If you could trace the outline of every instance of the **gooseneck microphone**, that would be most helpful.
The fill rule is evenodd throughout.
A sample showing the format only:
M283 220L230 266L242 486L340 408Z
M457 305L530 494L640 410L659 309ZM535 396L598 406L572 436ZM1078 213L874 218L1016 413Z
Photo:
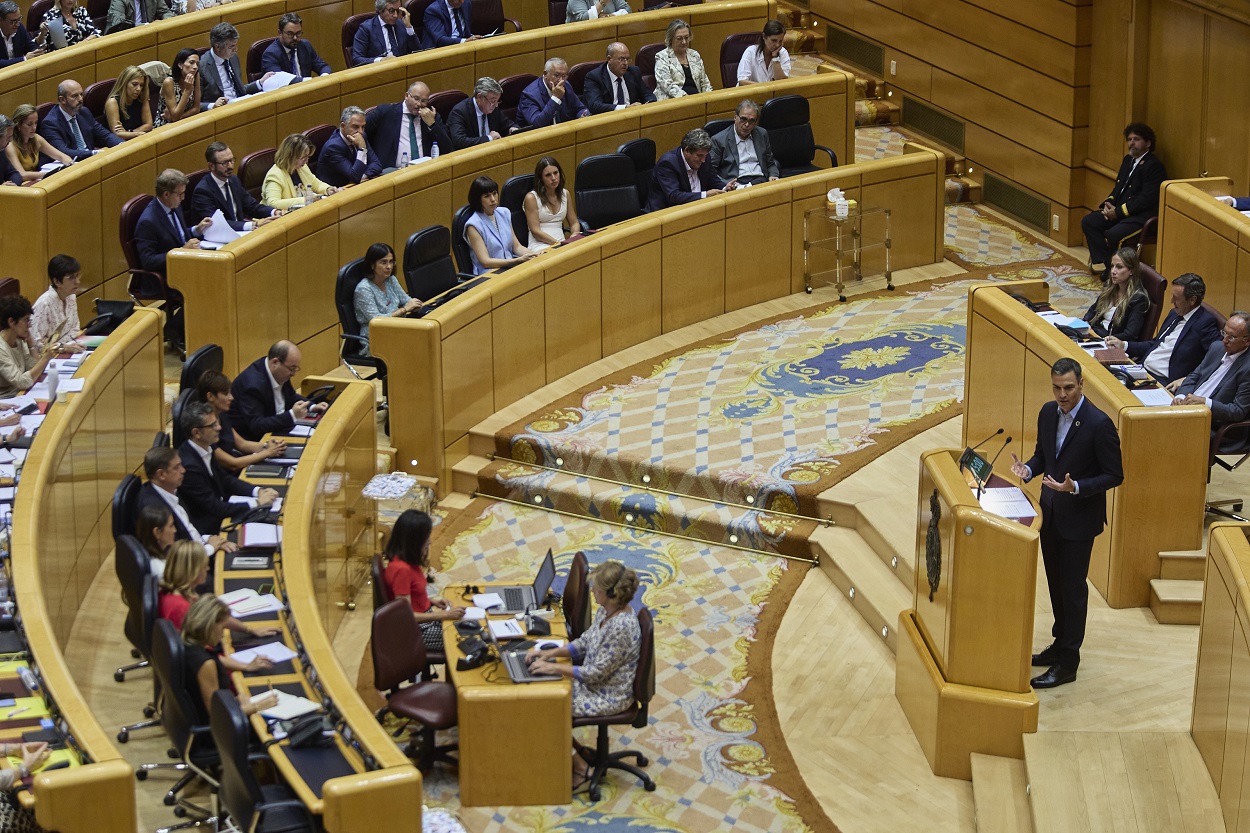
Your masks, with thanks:
M979 443L970 448L974 451L987 443L995 437L1005 433L1005 428L1001 427L998 429ZM1008 437L1008 442L1010 442L1012 438Z

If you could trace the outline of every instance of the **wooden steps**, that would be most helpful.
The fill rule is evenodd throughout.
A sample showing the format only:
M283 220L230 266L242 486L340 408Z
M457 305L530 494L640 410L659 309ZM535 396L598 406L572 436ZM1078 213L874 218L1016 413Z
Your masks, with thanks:
M972 782L977 833L1034 833L1029 802L1027 772L1023 760L976 753L971 754Z
M1155 579L1150 582L1151 592L1150 607L1157 621L1163 624L1200 624L1202 607L1203 581L1164 579Z
M895 651L897 643L896 629L900 613L912 606L914 591L905 585L856 530L836 526L818 529L810 541L813 552L818 554L820 566L849 600L870 627L884 639L891 651Z
M1201 581L1205 579L1206 555L1205 550L1185 550L1181 551L1163 551L1159 552L1161 571L1159 576L1163 579Z

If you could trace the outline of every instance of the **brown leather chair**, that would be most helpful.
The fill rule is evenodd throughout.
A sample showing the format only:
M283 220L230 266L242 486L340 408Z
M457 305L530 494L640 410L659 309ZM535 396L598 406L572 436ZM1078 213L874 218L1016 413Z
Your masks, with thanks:
M566 22L567 14L567 0L549 0L548 6L549 10L549 26L557 26Z
M517 20L505 16L502 0L473 0L471 8L470 30L473 34L487 36L493 34L500 34L504 32L504 23L511 23L515 32L521 32L523 27Z
M87 0L86 5L90 16L97 29L103 32L107 23L107 14L110 4L110 0Z
M1209 303L1204 301L1203 306L1214 318L1217 324L1218 328L1222 331L1225 325L1227 318L1221 311Z
M722 43L720 51L720 63L722 79L722 86L727 89L737 86L737 71L742 55L749 46L761 43L761 34L756 32L734 34L726 37Z
M254 198L260 199L262 187L265 175L273 165L276 152L275 148L271 148L256 151L244 157L239 166L239 174L242 185Z
M562 611L566 624L567 635L570 641L577 639L590 625L590 593L588 583L588 563L584 552L578 550L571 563L562 598Z
M438 0L410 0L405 5L410 17L410 21L415 33L416 42L421 45L424 39L424 16L426 9L431 5Z
M642 73L644 83L653 93L656 87L655 70L656 55L666 47L663 42L643 45L638 51L633 61Z
M20 282L19 278L10 277L0 279L0 297L12 295L21 295Z
M1150 301L1140 339L1147 340L1153 338L1156 332L1168 294L1168 281L1151 266L1139 262L1138 274L1144 289Z
M45 15L49 11L53 8L53 0L34 0L28 10L26 20L26 27L32 38L38 39L38 31Z
M386 604L374 612L372 623L372 652L375 687L385 695L388 704L377 714L379 721L388 711L403 719L419 723L420 750L415 750L412 743L403 751L411 757L415 752L419 769L424 773L429 771L436 760L455 765L456 759L448 754L456 749L455 745L435 746L435 732L457 726L457 701L455 687L451 683L419 679L427 665L426 653L420 629L407 602L398 598Z
M353 67L352 52L353 43L357 31L361 25L371 17L375 16L375 13L363 13L349 16L344 22L341 29L341 44L345 61L345 66L349 68Z
M57 106L57 102L47 102L37 105L36 109L38 116L38 121L42 122L46 118L53 108Z
M192 194L196 187L203 177L208 175L208 169L207 168L187 173L188 182L186 194ZM197 218L196 223L200 219L204 218Z
M590 782L589 796L592 801L599 801L602 778L608 769L620 769L630 773L639 779L645 789L650 792L655 790L655 784L640 768L648 765L647 759L640 751L631 749L611 754L607 727L614 725L629 725L640 729L647 726L649 705L655 690L654 633L652 615L644 606L638 613L640 632L640 648L634 683L634 701L628 709L614 715L573 717L573 727L596 726L598 730L596 749L592 751L579 745L579 753L594 767ZM629 765L623 760L630 757L636 758L637 766Z
M245 69L248 82L253 82L260 78L263 74L261 67L263 54L270 44L276 41L277 37L267 37L253 43L247 51Z
M500 84L503 90L498 107L511 119L515 121L520 98L524 91L538 76L528 73L523 73L509 76L501 80Z
M334 131L338 129L337 125L321 124L306 130L302 133L314 143L314 150L308 164L312 170L316 171L316 163L322 148L327 140L333 135Z
M603 65L606 61L591 61L576 64L569 68L569 72L568 81L580 98L584 96L584 79L589 72Z
M139 219L147 205L155 198L150 195L142 194L132 198L125 203L121 211L119 227L119 239L128 268L130 278L128 292L135 301L172 300L171 292L164 274L143 269L134 240L135 230ZM181 305L181 296L178 292L177 299Z
M84 91L83 105L94 117L98 121L106 127L111 129L104 117L104 107L116 79L106 79L89 84Z
M442 120L446 123L452 110L455 106L469 97L466 93L458 90L446 90L430 94L429 105L434 108Z

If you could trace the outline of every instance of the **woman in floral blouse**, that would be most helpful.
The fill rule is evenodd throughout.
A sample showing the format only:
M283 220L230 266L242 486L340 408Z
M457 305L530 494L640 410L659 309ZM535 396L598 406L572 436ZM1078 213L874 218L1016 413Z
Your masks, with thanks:
M591 626L576 640L558 648L530 651L527 658L533 672L563 675L572 679L572 715L577 716L605 716L624 711L632 704L634 679L640 650L641 634L636 614L630 604L637 590L638 580L636 573L617 561L607 561L592 571L589 581L593 596L599 607ZM588 764L578 753L573 749L574 791L589 784L591 772ZM557 657L569 657L581 664L575 665L554 662Z
M63 29L67 46L98 37L100 33L84 5L79 5L77 0L54 0L53 7L46 12L40 27L41 41L43 47L47 52L58 48L50 32L51 27L59 23Z

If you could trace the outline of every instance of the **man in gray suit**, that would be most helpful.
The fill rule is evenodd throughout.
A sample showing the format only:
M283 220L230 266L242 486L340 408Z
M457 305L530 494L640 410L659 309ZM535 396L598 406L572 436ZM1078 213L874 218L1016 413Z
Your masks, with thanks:
M1179 386L1173 404L1203 405L1211 409L1213 427L1226 423L1243 421L1250 417L1250 351L1250 312L1235 311L1227 320L1223 329L1221 342L1212 344L1201 363Z
M173 17L175 13L164 0L115 0L111 0L106 17L106 33L118 32L162 19ZM135 19L137 10L139 18Z
M209 31L210 50L203 55L200 62L201 111L223 105L236 98L261 92L261 84L273 75L272 71L266 73L255 82L246 83L237 54L239 34L236 28L227 22L222 22L213 26Z
M736 115L732 129L725 129L713 137L708 162L720 178L726 181L737 180L740 185L758 184L778 179L780 174L779 167L773 155L767 131L758 126L760 115L760 107L748 98L742 101L736 109Z

